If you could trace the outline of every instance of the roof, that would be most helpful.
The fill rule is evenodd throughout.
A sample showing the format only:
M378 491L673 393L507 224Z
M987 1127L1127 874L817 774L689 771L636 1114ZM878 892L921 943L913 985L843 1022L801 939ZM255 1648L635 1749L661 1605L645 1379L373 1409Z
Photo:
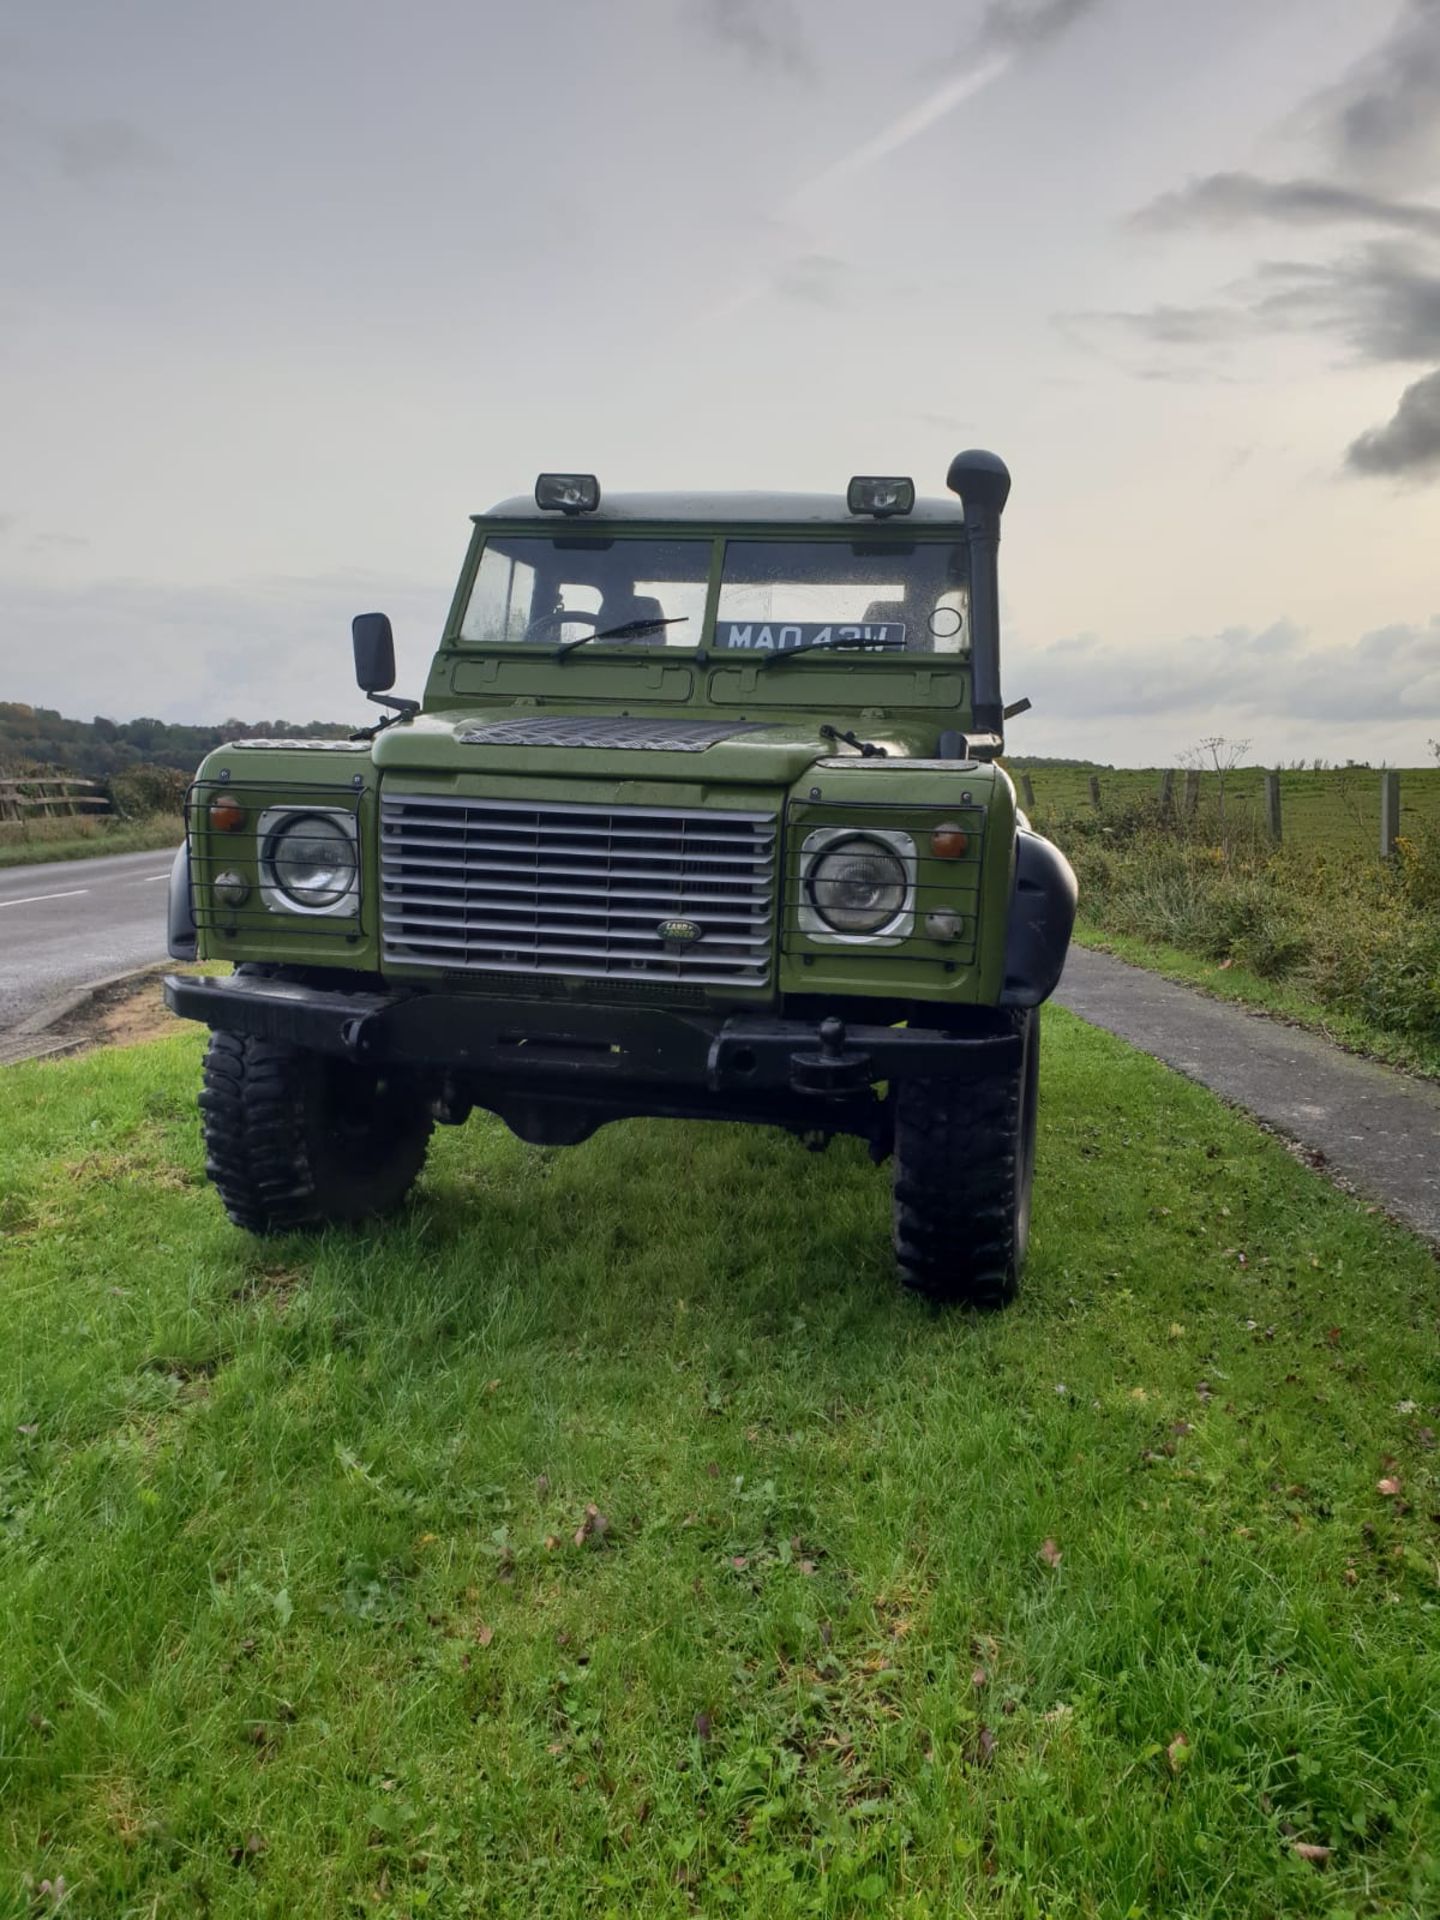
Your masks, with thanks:
M874 515L850 515L844 494L768 492L673 492L605 494L603 487L597 512L571 516L537 508L532 494L512 497L473 518L478 521L525 520L551 526L568 524L577 531L588 524L695 522L705 524L802 524L845 525L867 529L929 525L959 526L964 518L958 497L917 499L911 513L878 521Z

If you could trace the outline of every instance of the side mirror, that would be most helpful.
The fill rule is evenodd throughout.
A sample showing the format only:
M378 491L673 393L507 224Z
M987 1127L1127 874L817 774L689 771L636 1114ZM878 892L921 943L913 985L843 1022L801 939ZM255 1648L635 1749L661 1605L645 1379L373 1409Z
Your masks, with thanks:
M388 616L380 611L357 615L352 622L352 636L356 679L360 689L368 694L384 693L394 686L396 674L393 630Z

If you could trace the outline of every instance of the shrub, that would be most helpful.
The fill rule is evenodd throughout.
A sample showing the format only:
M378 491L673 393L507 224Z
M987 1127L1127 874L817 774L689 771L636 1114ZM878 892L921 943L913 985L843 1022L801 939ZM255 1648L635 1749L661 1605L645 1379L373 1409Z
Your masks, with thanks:
M109 784L110 797L116 812L128 818L140 818L162 814L178 816L183 811L185 795L191 780L187 775L169 767L141 764L115 774Z
M1144 941L1178 948L1217 962L1231 961L1268 980L1290 980L1322 1005L1367 1020L1372 1026L1435 1046L1440 1027L1440 835L1422 834L1400 842L1397 860L1388 866L1341 851L1274 848L1258 837L1229 835L1218 845L1206 823L1163 818L1152 805L1056 820L1049 827L1076 867L1084 913L1101 928Z

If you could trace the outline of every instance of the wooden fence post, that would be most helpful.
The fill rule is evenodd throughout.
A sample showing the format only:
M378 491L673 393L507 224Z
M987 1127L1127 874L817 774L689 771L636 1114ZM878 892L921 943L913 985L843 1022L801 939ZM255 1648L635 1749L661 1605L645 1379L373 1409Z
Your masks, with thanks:
M1276 771L1264 774L1264 792L1267 828L1271 841L1277 845L1283 842L1283 829L1280 773Z
M1393 857L1400 828L1400 776L1397 770L1386 770L1381 773L1380 842L1380 856L1387 860Z
M1158 803L1161 813L1168 816L1172 812L1174 801L1174 770L1168 768L1161 771L1158 792Z
M1028 773L1021 773L1020 778L1023 799L1026 809L1033 814L1036 804L1032 779Z
M1099 776L1093 773L1089 778L1089 791L1092 804L1098 811L1101 807L1101 790Z
M1187 817L1193 817L1198 809L1200 786L1200 771L1192 768L1186 771L1184 785L1184 811Z

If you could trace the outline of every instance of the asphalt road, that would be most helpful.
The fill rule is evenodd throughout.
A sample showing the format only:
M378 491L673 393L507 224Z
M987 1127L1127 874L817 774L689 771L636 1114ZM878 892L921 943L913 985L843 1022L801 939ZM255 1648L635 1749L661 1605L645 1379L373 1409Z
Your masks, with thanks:
M0 869L0 1038L37 1019L70 996L96 982L161 961L166 957L166 886L173 857L170 851L148 852Z
M1056 998L1080 1017L1114 1033L1213 1091L1304 1148L1314 1164L1372 1200L1440 1248L1440 1087L1340 1051L1321 1037L1206 996L1102 953L1073 947Z

